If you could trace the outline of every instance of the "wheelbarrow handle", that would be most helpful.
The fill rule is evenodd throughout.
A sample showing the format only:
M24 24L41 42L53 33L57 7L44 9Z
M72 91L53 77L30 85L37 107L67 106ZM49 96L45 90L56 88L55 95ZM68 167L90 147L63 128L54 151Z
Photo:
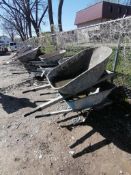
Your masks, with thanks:
M31 92L43 89L50 88L51 87L50 84L45 84L47 85L44 85L34 88L21 92L24 94L30 92Z
M41 115L37 115L35 118L47 117L50 116L59 114L68 113L73 111L73 109L64 109L66 110L56 111L55 111L47 113Z
M26 117L38 111L42 111L41 110L46 108L64 99L63 98L60 94L58 97L51 100L47 102L40 105L30 112L25 114L24 117Z

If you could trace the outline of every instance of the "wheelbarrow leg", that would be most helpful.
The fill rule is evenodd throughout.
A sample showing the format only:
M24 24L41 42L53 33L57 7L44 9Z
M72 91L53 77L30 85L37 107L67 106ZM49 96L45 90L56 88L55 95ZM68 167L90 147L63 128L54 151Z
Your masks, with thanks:
M25 114L24 117L26 117L38 111L42 111L41 110L46 108L64 99L63 98L62 96L58 96L58 97L51 100L47 102L40 105L30 112Z
M39 90L49 88L51 87L50 84L45 84L47 85L44 85L34 88L24 91L23 90L23 94L26 93Z
M53 92L49 92L41 93L40 96L45 95L55 94L59 92L55 91Z
M42 115L38 115L34 118L36 118L46 117L59 114L67 113L66 114L73 111L72 109L67 109L65 110L57 111L46 113Z

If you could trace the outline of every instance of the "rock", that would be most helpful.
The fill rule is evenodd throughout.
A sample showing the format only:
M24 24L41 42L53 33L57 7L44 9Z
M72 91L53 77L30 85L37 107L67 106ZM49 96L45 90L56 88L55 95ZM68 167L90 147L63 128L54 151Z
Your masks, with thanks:
M75 137L73 136L70 138L73 140L75 140Z
M124 171L120 170L119 174L123 174L123 172Z
M12 125L8 125L7 128L9 129L11 126Z
M16 161L20 161L20 158L17 157L13 160Z
M74 155L75 153L75 151L69 151L69 154Z
M39 156L39 159L43 159L41 158L43 157L41 153Z

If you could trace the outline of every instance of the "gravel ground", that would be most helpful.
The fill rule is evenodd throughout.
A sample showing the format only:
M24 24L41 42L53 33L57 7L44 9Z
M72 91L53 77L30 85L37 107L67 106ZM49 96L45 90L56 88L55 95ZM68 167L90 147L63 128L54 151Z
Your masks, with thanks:
M41 90L37 92L32 92L25 94L21 93L35 83L34 82L28 73L18 74L12 74L13 72L26 71L19 62L11 62L12 55L8 55L6 56L0 56L0 132L0 175L79 175L117 175L121 174L126 175L131 175L131 107L125 103L112 105L98 111L92 111L87 117L86 122L79 122L83 116L78 116L77 113L70 113L66 116L60 115L53 116L51 117L35 118L36 115L43 114L46 112L55 110L66 109L67 107L64 102L56 104L42 111L25 118L24 115L46 99L52 98L57 96L56 94L46 95L39 95L42 93L50 91L48 90Z

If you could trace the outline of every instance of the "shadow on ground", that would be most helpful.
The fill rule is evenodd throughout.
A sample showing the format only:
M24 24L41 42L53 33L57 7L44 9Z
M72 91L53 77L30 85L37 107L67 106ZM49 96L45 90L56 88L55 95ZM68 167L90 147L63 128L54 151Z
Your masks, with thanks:
M74 158L76 158L88 153L93 152L111 143L112 143L118 147L120 149L125 151L129 153L131 153L131 106L130 104L125 102L122 102L118 104L114 104L110 106L105 107L105 108L98 111L92 111L86 116L86 120L84 123L82 122L76 124L72 124L64 126L70 130L77 126L83 125L87 125L92 127L93 129L88 133L87 133L82 137L76 140L70 147L71 148L73 148L81 144L87 139L90 137L96 132L100 133L105 139L93 145L91 145L85 148L79 152L73 155Z
M29 99L25 98L19 98L11 96L5 95L1 93L0 94L0 103L1 103L4 110L9 114L13 113L19 110L20 109L27 107L35 108L36 106L36 104L31 102L30 101Z

